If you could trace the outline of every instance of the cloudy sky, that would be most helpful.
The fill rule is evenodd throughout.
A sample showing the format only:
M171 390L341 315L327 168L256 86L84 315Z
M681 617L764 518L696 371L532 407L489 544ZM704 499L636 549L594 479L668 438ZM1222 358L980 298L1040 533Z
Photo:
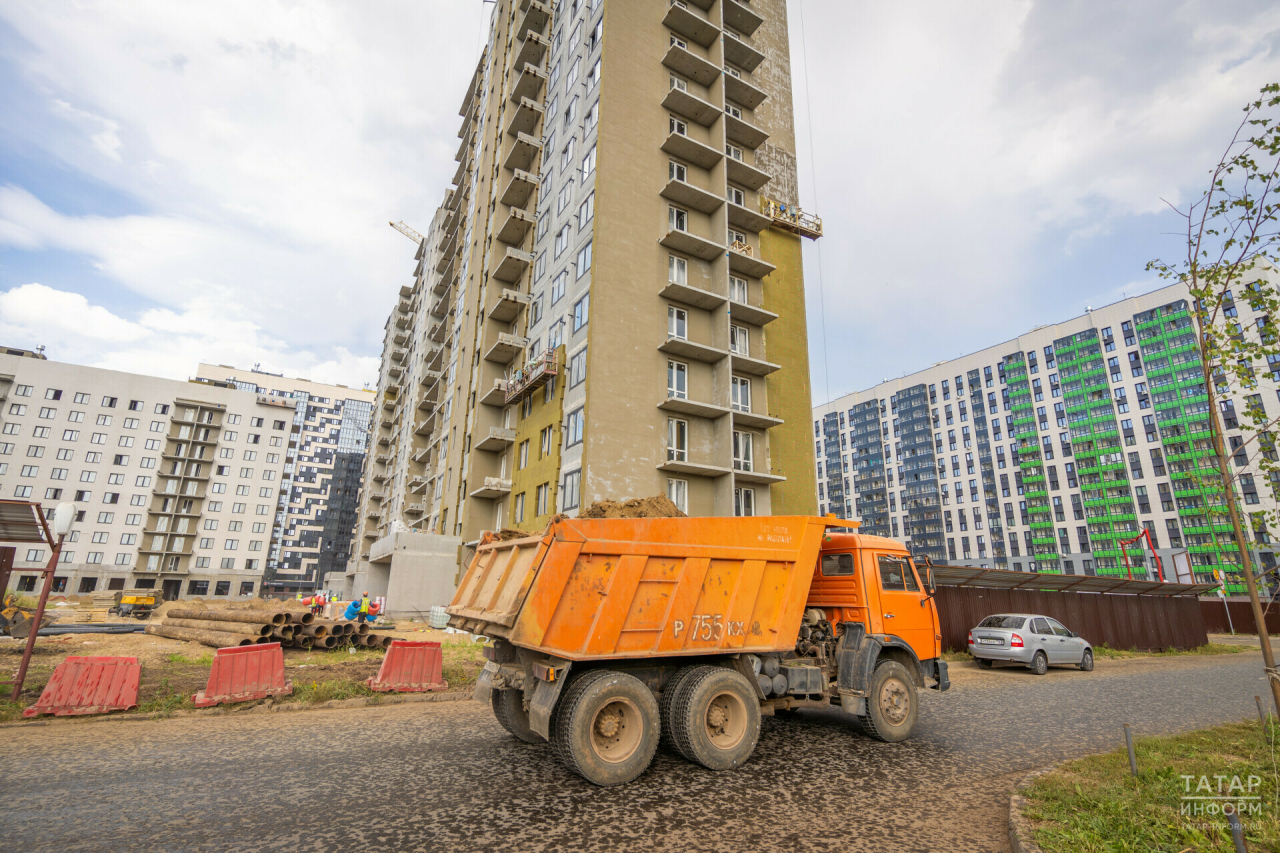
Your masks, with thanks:
M52 358L184 379L203 359L358 385L374 379L385 317L398 287L411 281L413 244L386 225L390 218L425 229L454 169L458 101L479 54L488 9L476 0L413 0L352 4L224 0L215 4L7 0L0 11L0 343L46 347ZM1177 222L1162 203L1193 197L1239 119L1239 109L1266 82L1280 79L1280 4L1261 2L874 2L790 0L802 204L823 216L827 235L806 254L815 403L1158 285L1143 268L1149 258L1178 254Z

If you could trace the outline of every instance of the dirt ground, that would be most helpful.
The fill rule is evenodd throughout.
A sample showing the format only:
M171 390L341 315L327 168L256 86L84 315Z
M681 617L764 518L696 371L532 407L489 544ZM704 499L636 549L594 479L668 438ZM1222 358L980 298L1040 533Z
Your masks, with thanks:
M215 649L198 643L141 634L74 634L37 638L20 703L0 702L0 720L17 718L22 708L36 700L58 664L69 656L137 656L141 665L138 713L148 713L191 707L191 696L206 687ZM322 652L286 648L283 652L287 676L294 683L296 701L315 701L369 693L363 682L377 673L386 652L372 649L340 649ZM441 641L444 658L444 675L452 690L470 690L484 664L480 646L467 635L434 630L418 623L404 623L386 632L400 639ZM25 643L0 637L0 681L16 675Z
M579 517L590 519L621 518L657 518L672 517L681 518L686 516L665 494L641 499L633 499L622 502L607 500L596 502L580 513Z

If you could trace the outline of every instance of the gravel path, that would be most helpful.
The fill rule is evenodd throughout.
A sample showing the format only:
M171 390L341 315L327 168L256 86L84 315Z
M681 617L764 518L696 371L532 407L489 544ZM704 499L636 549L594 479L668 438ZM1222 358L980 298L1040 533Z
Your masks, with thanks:
M437 851L746 851L785 849L812 851L1006 851L1008 792L1028 769L1119 745L1124 721L1141 734L1171 732L1256 716L1253 695L1264 690L1259 652L1238 655L1099 661L1094 674L1054 668L1045 678L1015 669L978 670L973 664L953 665L953 691L924 697L917 736L904 744L881 744L864 736L839 712L802 712L793 719L766 719L755 757L740 771L711 774L661 750L646 775L624 788L597 789L563 769L544 746L525 745L504 734L487 710L472 702L132 723L64 724L4 731L12 756L4 776L3 826L8 849L36 851Z

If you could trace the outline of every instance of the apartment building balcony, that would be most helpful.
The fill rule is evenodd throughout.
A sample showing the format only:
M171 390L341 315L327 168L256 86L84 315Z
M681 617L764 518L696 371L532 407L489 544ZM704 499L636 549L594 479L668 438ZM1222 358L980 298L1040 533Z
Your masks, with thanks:
M756 278L762 278L775 270L775 266L756 257L754 248L748 244L735 242L729 248L730 269L734 272Z
M412 461L419 464L426 464L432 452L433 447L429 446L420 449L412 455Z
M526 236L534 226L536 221L534 215L519 208L510 208L508 215L497 233L497 239L508 244L519 245L523 243Z
M441 239L439 245L439 249L442 256L442 262L437 264L437 272L443 272L443 261L450 259L455 255L457 250L461 232L461 228L455 228L454 230L446 233Z
M425 505L423 502L407 503L404 510L407 514L420 515L425 512Z
M723 407L676 396L669 394L665 400L657 405L659 409L668 412L711 419L717 419L729 413L729 410Z
M768 182L771 178L770 174L737 158L729 156L726 161L726 176L729 181L752 190L757 190Z
M713 260L721 256L725 251L725 246L687 231L671 230L659 241L662 245L672 250L697 257L704 260Z
M416 407L419 411L428 412L434 411L437 406L439 382L430 386L423 391L416 402Z
M407 351L402 347L397 347L392 349L391 355L392 359L397 362L403 362L407 355Z
M465 131L462 136L459 148L455 154L455 161L463 161L471 145L474 134L474 126L471 122L463 126Z
M458 164L451 182L456 186L460 187L466 185L465 177L469 170L472 158L468 156L463 158Z
M414 494L425 488L428 482L428 478L421 476L415 476L408 479L407 486L409 493Z
M733 470L735 484L769 485L786 481L786 477L760 471Z
M366 517L375 521L380 522L384 516L384 510L371 508L365 512Z
M507 124L506 131L509 136L516 136L521 133L532 135L544 113L544 107L539 103L527 97L520 100L517 107L511 111L511 117Z
M550 9L545 5L537 0L524 0L520 7L523 14L514 35L515 39L523 39L529 32L542 33L551 15Z
M439 373L443 369L444 357L444 347L437 347L430 350L424 358L423 365L424 372L435 372Z
M403 366L396 364L398 365L391 365L388 369L388 376L399 380L403 373Z
M511 102L518 104L523 97L539 101L544 84L548 81L546 73L533 64L525 63L514 77L510 98Z
M759 326L763 326L777 319L779 315L764 309L760 307L734 301L730 301L730 315L733 319Z
M662 101L662 106L667 110L705 127L713 125L718 119L722 113L721 108L687 90L672 87Z
M769 138L768 133L745 119L738 117L726 112L724 113L726 138L730 141L745 148L755 150Z
M727 99L745 108L754 110L767 99L768 95L751 81L731 73L725 73L725 95Z
M532 253L520 250L510 246L504 246L498 262L492 272L492 276L501 281L512 283L518 282L524 272L534 262L534 257Z
M444 319L433 324L430 328L428 334L428 339L436 343L442 343L448 335L449 325Z
M750 43L731 32L726 32L723 42L724 56L727 61L747 72L753 72L766 58L764 54Z
M375 482L385 482L387 476L385 472L379 471L375 469L371 475L371 479Z
M502 497L511 494L512 480L495 477L485 477L481 486L470 493L470 497L492 499Z
M783 419L763 414L733 409L731 413L733 426L738 427L758 429L767 429L784 424Z
M525 208L538 184L537 177L524 170L516 169L501 191L500 199L502 203L514 208Z
M458 268L456 265L451 267L447 271L447 275L443 275L438 278L433 285L431 291L434 296L442 296L449 291L456 285L458 278Z
M479 397L480 404L500 407L505 406L508 384L507 380L499 378L494 380L493 385L484 395Z
M375 464L382 465L387 465L392 461L392 457L388 454L379 454L375 456Z
M498 299L488 311L487 316L489 320L504 323L509 323L515 320L524 306L530 302L531 296L516 290L503 288Z
M676 203L708 214L715 212L725 201L723 197L683 180L671 179L660 193L663 197Z
M428 387L438 381L443 374L437 370L424 369L421 374L419 381L420 385Z
M433 410L422 419L415 421L414 433L418 435L430 435L434 428L436 423L438 410Z
M369 499L381 503L386 499L386 493L379 491L371 491L368 495Z
M516 435L515 430L501 427L490 427L474 445L476 449L492 452L499 452L510 446L514 442Z
M761 377L766 376L780 369L780 365L775 364L759 359L735 353L731 353L731 368L734 372Z
M391 444L394 436L389 435L379 435L377 438L377 444L388 448Z
M665 298L708 310L716 308L723 304L727 301L726 297L720 294L690 285L686 283L668 282L660 294Z
M409 317L404 315L400 315L395 317L395 327L402 329L408 329L412 324L412 319Z
M376 529L366 529L363 534L363 538L371 540L375 540L379 538L379 535Z
M403 346L408 340L408 334L403 331L396 331L391 338L396 346Z
M735 0L725 0L723 7L724 23L743 35L750 36L762 25L764 18L746 5Z
M712 169L725 155L721 150L696 140L686 135L671 132L661 147L664 152L705 169Z
M686 339L670 336L658 349L666 354L679 357L710 363L717 362L729 355L728 351Z
M548 38L536 32L528 31L516 54L514 63L517 67L524 64L540 65L550 46Z
M527 134L518 134L511 144L503 163L504 168L511 170L522 170L528 172L536 171L534 167L542 148L541 140Z
M452 194L445 210L449 211L443 225L444 233L452 233L458 231L461 222L466 213L467 205L463 203L466 194L469 190L464 191L460 189ZM458 204L452 204L456 200Z
M529 338L506 333L499 333L497 338L484 354L486 360L502 364L508 364L521 352L527 347L529 342Z
M704 17L693 12L683 0L672 0L663 21L666 27L705 48L709 47L720 37L720 28Z
M400 313L405 315L409 315L411 311L411 306L409 301L405 299L400 299L397 303L395 310Z
M436 272L440 274L440 280L448 280L452 275L453 269L456 259L456 254L442 255L439 260L436 267Z
M732 202L728 202L728 221L731 226L755 233L759 233L771 225L771 218L763 214Z
M429 315L434 318L439 320L443 320L450 314L450 310L452 305L451 292L446 289L445 293L433 301L428 311Z
M393 421L391 416L385 414L380 417L379 424L380 428L385 429L390 429L393 425Z
M689 461L668 460L656 466L658 470L670 473L699 476L714 478L726 475L731 473L731 468Z
M705 58L677 44L672 44L663 58L663 65L703 86L710 86L721 73L720 68Z

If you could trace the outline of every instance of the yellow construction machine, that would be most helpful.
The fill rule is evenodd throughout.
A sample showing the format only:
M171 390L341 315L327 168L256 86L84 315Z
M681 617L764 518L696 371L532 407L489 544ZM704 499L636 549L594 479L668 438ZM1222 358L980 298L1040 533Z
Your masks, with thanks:
M4 599L0 608L0 635L5 635L20 639L28 637L34 625L35 619L35 609L19 606L17 595L10 593ZM40 627L46 627L55 621L55 617L51 614L46 612L43 616Z

